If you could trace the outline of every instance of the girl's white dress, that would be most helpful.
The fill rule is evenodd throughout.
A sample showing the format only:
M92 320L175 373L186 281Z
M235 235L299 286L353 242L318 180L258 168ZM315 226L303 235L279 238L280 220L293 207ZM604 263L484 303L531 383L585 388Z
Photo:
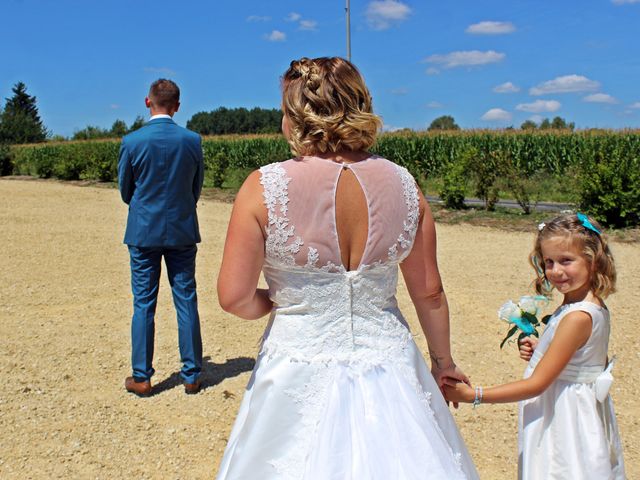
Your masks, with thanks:
M472 479L479 478L458 429L395 301L398 265L412 249L419 216L418 194L414 178L404 169L380 157L345 165L314 157L305 157L262 167L261 177L268 214L264 272L274 308L216 478L220 480L365 480ZM337 182L344 169L350 169L362 186L368 206L368 236L360 267L349 272L342 266L335 221L335 198Z
M576 310L588 313L592 319L592 331L587 343L576 352L558 378L539 396L519 403L519 478L523 480L592 480L623 480L625 476L621 444L611 398L607 393L605 368L606 364L610 329L610 316L608 310L590 302L577 302L559 307L550 319L525 372L524 377L529 377L551 343L558 325L568 313Z

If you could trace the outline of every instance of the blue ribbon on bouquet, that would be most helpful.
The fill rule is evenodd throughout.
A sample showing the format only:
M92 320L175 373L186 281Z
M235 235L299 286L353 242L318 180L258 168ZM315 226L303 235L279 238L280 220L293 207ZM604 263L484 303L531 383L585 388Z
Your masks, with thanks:
M532 324L528 321L520 317L510 317L509 319L510 323L512 323L520 329L524 333L527 335L533 334L536 330Z

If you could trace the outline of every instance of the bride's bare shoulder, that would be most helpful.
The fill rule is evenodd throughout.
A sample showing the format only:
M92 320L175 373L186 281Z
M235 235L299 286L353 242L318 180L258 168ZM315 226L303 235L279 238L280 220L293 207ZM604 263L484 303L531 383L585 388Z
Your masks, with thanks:
M264 204L263 187L261 180L262 175L260 170L255 170L248 176L237 193L234 205L234 209L247 210L253 213L256 218L262 221L267 218L266 209Z

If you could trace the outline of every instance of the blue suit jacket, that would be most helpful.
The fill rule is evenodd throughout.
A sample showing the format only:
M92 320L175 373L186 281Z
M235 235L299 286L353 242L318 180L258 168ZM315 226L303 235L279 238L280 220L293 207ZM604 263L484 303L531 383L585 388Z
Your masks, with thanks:
M204 172L203 155L200 136L178 125L168 118L160 118L149 121L145 126L122 138L118 166L119 187L123 201L130 205L124 243L132 246L143 247L173 247L195 245L200 239L196 207L202 188Z

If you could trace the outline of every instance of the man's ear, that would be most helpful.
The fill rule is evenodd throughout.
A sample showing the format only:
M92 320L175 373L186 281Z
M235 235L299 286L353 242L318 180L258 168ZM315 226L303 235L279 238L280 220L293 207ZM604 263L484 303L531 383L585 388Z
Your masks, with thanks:
M145 97L145 105L147 108L151 108L151 102L149 98L150 97Z
M173 111L174 115L177 111L178 112L180 106L180 102L177 102Z

